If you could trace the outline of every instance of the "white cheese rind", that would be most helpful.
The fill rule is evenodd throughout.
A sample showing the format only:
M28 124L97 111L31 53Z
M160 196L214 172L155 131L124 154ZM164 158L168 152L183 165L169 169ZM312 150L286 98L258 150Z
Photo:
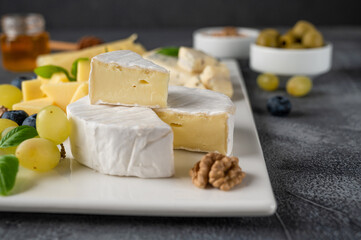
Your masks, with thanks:
M157 109L157 111L170 111L181 112L191 114L205 114L212 115L226 113L233 115L236 109L235 106L230 98L224 94L205 89L192 88L188 88L179 86L169 86L168 91L168 108L164 109Z
M72 154L77 161L95 170L105 174L123 176L135 176L143 178L154 178L169 177L174 174L173 143L173 134L171 129L168 125L161 121L151 109L140 107L130 107L95 105L90 105L88 97L84 97L76 102L69 105L67 109L68 117L72 125L72 132L70 138Z
M168 70L150 61L143 58L143 57L136 53L128 50L120 50L118 51L114 51L100 54L92 58L104 63L113 64L115 64L123 67L134 68L141 68L158 71L166 73L170 72Z

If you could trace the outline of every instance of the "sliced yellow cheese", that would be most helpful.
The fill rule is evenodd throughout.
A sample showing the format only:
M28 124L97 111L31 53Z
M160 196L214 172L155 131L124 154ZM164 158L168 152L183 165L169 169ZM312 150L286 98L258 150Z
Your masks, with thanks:
M41 91L42 79L36 79L32 80L22 81L22 86L23 100L26 101L27 101L44 97L44 94L42 90Z
M71 70L72 63L79 58L91 58L101 53L108 52L106 51L125 49L131 50L140 54L144 54L145 50L143 46L139 44L135 44L134 42L137 38L137 34L132 34L129 38L120 40L91 47L76 51L73 51L40 55L37 59L37 66L41 66L51 64L63 67L69 71Z
M42 86L41 88L44 93L54 101L54 103L65 111L68 104L69 104L77 89L81 84L82 83L76 82L69 82L67 83L51 83L43 85Z
M43 108L49 105L53 105L54 103L54 102L51 98L47 97L43 98L41 98L33 100L21 102L21 103L14 104L13 107L14 110L24 110L27 114L31 115L37 113Z
M79 61L77 67L77 81L80 82L87 82L89 80L90 66L90 60L81 60L83 61Z
M131 51L124 50L100 54L92 59L91 72L89 79L89 95L91 104L107 104L131 106L163 107L167 106L169 71L164 68L157 65L150 61L144 59L139 55Z
M89 83L85 82L83 83L78 87L73 96L70 102L71 103L72 103L88 95L88 84Z

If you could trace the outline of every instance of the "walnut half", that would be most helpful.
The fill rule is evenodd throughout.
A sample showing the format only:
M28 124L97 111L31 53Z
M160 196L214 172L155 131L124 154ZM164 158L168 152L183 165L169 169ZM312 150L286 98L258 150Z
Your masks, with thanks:
M231 189L235 186L241 183L245 175L245 174L239 166L238 163L238 158L234 157L228 157L224 155L217 153L208 153L198 162L194 166L190 171L190 176L192 177L192 181L194 185L200 188L205 188L209 184L224 191L227 191Z

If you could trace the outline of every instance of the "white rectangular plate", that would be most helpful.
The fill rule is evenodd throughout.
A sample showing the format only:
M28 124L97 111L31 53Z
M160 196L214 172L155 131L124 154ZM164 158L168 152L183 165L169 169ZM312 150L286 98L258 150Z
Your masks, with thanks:
M173 178L161 179L143 179L132 177L119 177L100 174L69 159L62 160L58 167L49 172L40 174L21 168L18 175L16 185L9 197L0 197L0 211L15 211L61 213L106 214L169 216L251 216L270 215L275 212L276 205L256 129L245 86L236 62L232 60L225 61L230 70L235 93L233 99L237 109L236 113L233 154L240 158L240 165L247 175L242 183L227 193L216 189L199 189L192 185L188 172L192 167L204 154L175 150L175 161L176 173ZM67 149L68 156L71 150Z

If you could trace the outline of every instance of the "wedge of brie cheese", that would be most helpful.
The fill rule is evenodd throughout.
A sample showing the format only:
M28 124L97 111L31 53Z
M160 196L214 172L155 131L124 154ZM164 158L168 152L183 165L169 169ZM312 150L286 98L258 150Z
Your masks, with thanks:
M121 50L101 54L92 58L91 65L91 70L89 80L89 95L91 104L106 104L132 106L163 107L167 107L167 102L169 75L169 70L157 65L150 61L144 59L136 53L126 50Z
M172 130L169 126L159 119L155 113L149 108L139 107L129 107L102 105L91 105L89 101L89 97L85 97L67 106L67 113L72 125L72 130L70 138L71 148L72 153L75 159L82 164L99 172L106 174L122 176L135 176L143 178L152 178L169 177L174 174L173 145L173 135Z
M194 151L211 152L216 151L223 154L231 155L232 151L233 143L234 119L235 107L230 98L223 94L208 90L198 89L193 89L177 86L169 86L168 108L160 109L154 109L158 116L165 122L172 127L174 135L174 149L184 149Z
M214 58L198 50L186 47L180 47L178 57L178 65L185 70L189 72L200 73L203 71L206 66L210 66L218 64L218 61Z

